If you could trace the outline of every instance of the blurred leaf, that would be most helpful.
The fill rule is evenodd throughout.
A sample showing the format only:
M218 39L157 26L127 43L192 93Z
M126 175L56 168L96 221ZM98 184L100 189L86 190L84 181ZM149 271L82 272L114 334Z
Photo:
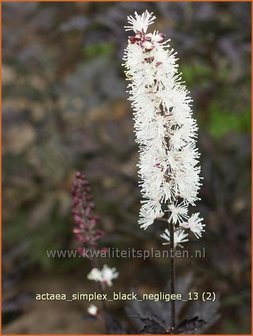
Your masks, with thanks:
M209 107L210 117L209 126L208 124L210 134L215 138L219 138L231 132L239 133L250 132L251 118L250 111L246 111L242 113L237 113L233 111L229 111L223 110L219 102L212 102Z
M94 57L100 56L100 57L104 55L105 56L111 55L114 49L114 45L111 43L99 43L95 44L91 44L86 46L85 47L83 50L84 55L88 60L91 59L96 58Z
M185 64L184 63L181 67L180 65L180 70L182 73L182 77L186 84L190 86L196 84L196 80L199 84L203 85L205 79L209 79L211 71L210 67L204 64L200 63L193 63L189 65Z
M176 333L181 334L193 334L198 332L206 323L205 321L196 316L190 319L186 319L179 324L176 328Z

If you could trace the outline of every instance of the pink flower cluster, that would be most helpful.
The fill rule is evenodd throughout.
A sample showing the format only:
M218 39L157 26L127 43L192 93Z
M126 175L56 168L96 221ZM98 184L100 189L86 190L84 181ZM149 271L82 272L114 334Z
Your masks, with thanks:
M156 43L160 43L164 41L165 35L166 34L160 33L155 34L147 33L149 34L144 33L144 31L141 32L137 31L135 35L136 36L130 36L129 39L130 43L135 44L137 44L143 48L147 51L150 51L155 47Z
M83 255L86 248L90 248L91 249L97 247L97 241L104 235L104 231L97 229L97 225L100 221L100 217L94 213L95 209L95 205L93 201L93 197L91 193L91 188L89 183L84 174L77 172L75 175L75 179L72 186L72 212L74 223L74 227L73 232L75 237L79 244L78 251L80 255Z
M143 63L151 63L154 61L154 57L151 52L158 45L163 43L165 38L165 34L161 33L156 33L156 32L152 34L150 33L146 34L143 30L141 31L137 31L134 36L130 36L129 39L129 43L131 44L135 44L141 47L144 51L146 53L147 57L145 57ZM155 66L159 66L163 62L156 62Z

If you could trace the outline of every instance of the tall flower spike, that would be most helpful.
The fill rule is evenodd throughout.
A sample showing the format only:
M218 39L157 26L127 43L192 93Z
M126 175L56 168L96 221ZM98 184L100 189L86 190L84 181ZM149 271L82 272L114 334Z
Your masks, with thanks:
M94 213L95 206L93 201L93 197L91 193L91 187L84 174L77 172L72 187L72 212L74 223L74 227L73 232L75 237L79 244L78 251L80 255L84 255L84 248L95 248L97 245L97 241L104 235L103 231L97 228L97 225L100 220L99 216Z
M204 230L204 226L196 215L191 216L187 213L189 205L195 205L195 201L199 199L198 192L201 185L200 180L200 169L198 165L199 154L196 145L196 140L198 127L192 116L191 99L188 91L182 81L178 68L176 54L169 44L169 40L165 41L165 35L156 31L148 33L148 26L152 24L155 18L152 13L146 11L140 15L135 12L133 16L128 17L129 25L124 28L128 31L132 30L134 34L129 37L127 46L123 57L126 75L127 79L131 81L128 86L131 104L134 115L134 125L136 140L139 146L140 157L138 165L141 191L143 198L140 214L139 224L145 229L154 223L155 219L163 217L168 212L166 218L175 225L178 231L175 231L176 243L188 241L186 230L192 231L198 239ZM168 230L161 236L168 241Z

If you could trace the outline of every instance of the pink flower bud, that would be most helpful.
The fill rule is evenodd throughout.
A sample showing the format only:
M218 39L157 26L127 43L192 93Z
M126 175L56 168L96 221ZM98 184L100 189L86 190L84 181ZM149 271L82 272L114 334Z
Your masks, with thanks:
M158 33L160 34L156 34L153 38L153 41L159 43L163 42L165 37L165 34L161 33Z
M146 42L143 42L142 46L144 47L146 51L151 51L154 47L153 43L148 41L144 41Z
M147 41L151 41L152 37L152 35L153 34L149 33L145 35L145 40Z
M137 32L135 36L136 41L137 40L140 40L142 37L142 33L138 32Z

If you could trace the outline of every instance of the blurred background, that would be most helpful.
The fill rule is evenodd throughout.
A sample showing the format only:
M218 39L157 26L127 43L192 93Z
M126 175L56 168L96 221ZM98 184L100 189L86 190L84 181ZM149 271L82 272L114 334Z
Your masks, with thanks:
M192 240L186 247L190 249L206 248L206 258L177 260L177 274L183 278L192 275L194 288L198 290L211 290L220 294L220 318L209 331L213 333L250 333L250 123L250 44L251 12L250 3L140 3L136 2L108 3L3 3L3 247L3 313L4 333L94 333L104 331L99 324L86 318L86 302L34 301L35 293L67 293L95 290L85 276L90 269L89 261L80 259L49 259L46 252L50 249L72 249L75 245L72 234L71 205L71 185L76 170L84 171L92 186L98 213L102 216L102 228L107 232L106 245L121 248L135 247L140 249L161 248L160 226L144 231L137 227L140 193L137 183L137 149L134 139L132 113L127 99L125 78L121 64L123 51L127 42L127 34L123 29L127 15L149 9L158 17L153 28L166 33L172 45L178 52L180 69L194 100L194 112L200 127L199 137L203 182L198 209L205 219L207 230L202 240ZM107 260L108 265L117 267L121 275L115 283L116 288L125 291L131 286L148 291L162 289L168 276L168 261L157 258L144 261L121 259ZM121 302L110 304L115 316L121 315L123 310Z

